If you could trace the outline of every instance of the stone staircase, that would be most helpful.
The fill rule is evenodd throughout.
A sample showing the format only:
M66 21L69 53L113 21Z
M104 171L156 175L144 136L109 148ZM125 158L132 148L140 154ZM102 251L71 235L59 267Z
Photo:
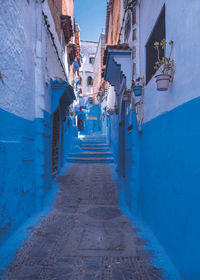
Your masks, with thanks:
M111 163L114 161L110 150L108 145L106 143L106 138L103 136L88 136L82 140L81 143L81 152L74 152L70 153L67 160L68 162L79 163Z

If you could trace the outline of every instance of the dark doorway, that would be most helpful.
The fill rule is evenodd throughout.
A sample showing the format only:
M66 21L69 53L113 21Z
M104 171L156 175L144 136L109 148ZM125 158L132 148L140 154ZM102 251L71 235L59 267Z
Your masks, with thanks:
M121 120L119 124L119 155L118 160L119 174L123 177L127 176L126 175L126 171L125 173L126 167L125 162L126 164L126 159L125 150L126 152L125 146L126 142L125 144L125 103L123 100L122 104L121 115Z
M58 169L59 151L59 110L57 110L53 115L53 131L52 148L52 172L53 178L57 173Z

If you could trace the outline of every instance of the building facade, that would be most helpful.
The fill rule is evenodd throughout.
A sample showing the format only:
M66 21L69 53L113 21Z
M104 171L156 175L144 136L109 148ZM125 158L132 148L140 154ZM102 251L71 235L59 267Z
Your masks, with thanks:
M81 52L81 66L79 72L80 77L80 81L78 86L79 90L79 96L78 101L76 105L76 122L79 130L81 134L90 134L102 131L101 130L100 121L100 108L99 104L96 104L96 97L99 92L95 92L99 77L95 71L100 69L100 67L96 67L97 62L98 58L97 52L99 44L97 42L85 41L81 41L80 54Z
M97 47L98 43L97 42L81 41L81 61L82 65L80 69L81 84L80 87L80 95L84 96L93 97L94 92L93 91L94 68L94 64Z
M45 1L10 1L1 1L0 18L0 29L1 37L0 46L1 50L0 55L1 66L0 73L0 117L1 121L0 144L0 162L1 166L0 177L0 190L1 194L0 203L1 212L0 217L0 245L23 223L35 212L40 210L44 206L45 200L52 187L52 179L64 164L66 154L72 142L72 136L76 134L72 121L67 112L69 106L75 99L74 89L70 84L74 79L74 63L76 56L76 50L73 35L73 0Z
M104 78L113 88L108 93L111 104L117 104L118 114L114 110L105 112L108 116L107 121L108 139L116 159L118 173L124 178L124 198L130 211L143 219L152 231L171 259L182 279L195 280L200 279L199 258L200 243L198 239L200 228L198 221L200 217L200 206L199 202L200 194L199 185L200 177L198 144L200 140L199 127L199 112L198 107L199 99L198 80L200 60L198 47L199 43L199 29L200 19L198 15L200 8L198 0L177 2L169 0L151 1L146 0L136 1L120 1L110 0L108 4L106 29L107 47L104 57L104 61L106 68ZM155 76L161 73L154 68L157 58L154 42L160 42L164 39L167 41L166 56L170 58L174 65L170 69L171 76L168 90L162 91L157 90ZM143 88L139 96L134 93L134 86L138 84ZM165 54L161 44L159 48L161 57ZM119 19L119 27L110 23ZM173 49L168 43L173 40Z

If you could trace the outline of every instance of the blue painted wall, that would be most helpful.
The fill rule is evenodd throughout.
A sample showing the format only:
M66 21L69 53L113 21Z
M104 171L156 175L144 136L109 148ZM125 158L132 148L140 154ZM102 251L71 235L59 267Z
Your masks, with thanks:
M163 246L166 252L183 278L189 280L200 280L200 271L199 267L200 261L200 244L199 240L200 232L200 225L199 221L200 213L200 164L199 166L200 152L199 146L200 140L200 130L198 129L200 117L200 98L195 99L180 106L144 124L142 134L137 133L137 125L135 111L133 110L130 116L126 116L126 145L125 149L126 157L126 176L123 181L124 185L123 193L124 199L132 213L141 217L146 223L155 235L160 244ZM111 146L116 162L118 158L117 147L118 149L118 116L112 114L108 123L111 136ZM127 126L131 121L134 129L128 132Z
M83 112L85 113L85 123L84 130L80 133L83 134L90 134L98 132L102 131L101 130L101 109L99 104L87 104L86 109L87 107L87 112L86 110L82 111ZM97 120L91 120L87 119L87 116L93 116L97 117Z
M0 216L0 244L29 217L42 206L44 197L51 185L51 178L47 169L51 168L49 149L51 139L46 138L45 143L46 147L44 156L40 158L40 162L43 166L43 170L41 172L44 174L39 191L37 185L35 164L36 164L35 150L36 146L42 148L42 143L36 143L39 139L35 136L36 126L39 123L44 123L44 120L38 119L34 121L30 121L17 116L0 109L1 128L0 137L0 192L1 196L0 203L0 207L1 211ZM44 159L48 159L45 162ZM48 130L48 125L46 129Z
M78 129L75 123L75 119L68 116L67 116L66 120L64 124L64 145L63 154L63 158L62 167L66 163L68 155L71 151L79 151L80 149L80 141L78 138Z
M107 138L108 139L107 141L111 148L115 161L117 161L118 157L118 153L119 137L119 116L115 114L111 115L109 115L107 119L108 128L107 131L108 131Z
M200 137L199 123L200 117L200 97L180 106L177 108L154 119L143 126L143 134L140 138L140 158L141 162L140 169L140 188L138 200L138 205L142 216L151 228L160 242L164 247L184 279L196 280L200 278L200 271L199 267L200 261L200 244L199 240L200 232L200 225L199 221L200 215L200 167L199 163L200 157L200 147L199 149Z

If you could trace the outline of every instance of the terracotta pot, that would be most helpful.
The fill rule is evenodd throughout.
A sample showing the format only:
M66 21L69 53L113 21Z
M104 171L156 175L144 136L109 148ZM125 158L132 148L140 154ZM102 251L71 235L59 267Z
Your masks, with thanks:
M123 100L126 102L130 102L131 98L132 97L128 94L124 94L123 96Z
M155 76L157 85L157 90L160 91L167 91L169 87L170 79L171 81L171 76L167 74L159 74L161 75L157 75Z

